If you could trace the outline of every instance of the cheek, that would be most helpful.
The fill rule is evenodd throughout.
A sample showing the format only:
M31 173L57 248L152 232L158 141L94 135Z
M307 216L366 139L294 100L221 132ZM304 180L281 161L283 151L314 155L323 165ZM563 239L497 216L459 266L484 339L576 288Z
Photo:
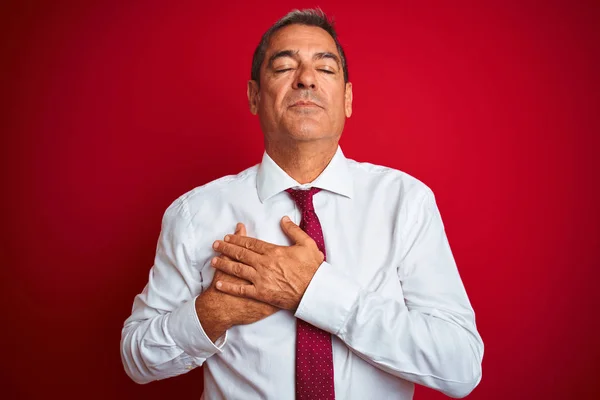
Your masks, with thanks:
M270 87L265 89L263 95L263 99L262 103L265 109L265 111L271 114L281 114L282 105L284 102L285 94L280 90L276 87Z
M331 113L335 118L339 119L345 117L345 96L343 92L336 92L334 96L331 99L331 104L330 102L331 109Z

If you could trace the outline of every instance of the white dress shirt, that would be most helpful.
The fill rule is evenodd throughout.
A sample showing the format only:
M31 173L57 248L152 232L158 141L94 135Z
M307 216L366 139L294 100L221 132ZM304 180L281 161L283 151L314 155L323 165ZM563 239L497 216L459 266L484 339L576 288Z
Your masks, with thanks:
M413 399L414 382L435 389L453 397L464 397L480 382L483 343L476 329L474 314L457 269L432 191L420 181L398 170L347 159L339 148L327 168L311 184L301 185L289 176L265 153L262 162L234 176L227 176L185 193L165 211L154 264L143 292L135 297L132 314L125 322L121 341L121 355L126 372L135 382L144 383L185 373L199 366L204 365L204 399L293 399L295 395L296 317L332 334L335 391L337 399ZM314 206L323 228L327 257L312 279L296 312L280 311L256 323L232 327L214 343L205 334L195 311L195 298L210 285L215 270L210 266L210 259L216 255L211 243L233 232L238 221L246 224L248 236L279 245L291 245L280 227L280 220L286 214L298 225L302 215L285 188L305 189L313 186L323 189L313 197Z

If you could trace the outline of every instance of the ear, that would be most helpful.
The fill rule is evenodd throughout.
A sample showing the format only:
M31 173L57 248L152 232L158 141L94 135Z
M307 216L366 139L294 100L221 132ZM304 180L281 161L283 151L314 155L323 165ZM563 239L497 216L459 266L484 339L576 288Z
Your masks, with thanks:
M348 81L345 85L345 97L344 101L345 109L345 114L347 118L350 118L352 114L352 103L353 99L352 88L352 83Z
M253 80L248 81L247 94L250 111L253 115L256 115L258 111L258 104L260 99L259 90L259 86L257 82Z

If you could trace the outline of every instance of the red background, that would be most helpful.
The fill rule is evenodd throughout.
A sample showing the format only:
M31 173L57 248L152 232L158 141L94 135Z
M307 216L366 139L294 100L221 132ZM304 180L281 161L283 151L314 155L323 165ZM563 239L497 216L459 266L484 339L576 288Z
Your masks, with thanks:
M237 172L260 161L263 143L257 119L249 114L245 92L254 47L268 26L292 8L315 6L313 2L264 1L256 4L221 2L210 6L199 2L120 1L46 2L23 1L1 6L1 91L2 235L1 239L2 347L1 398L47 398L55 392L61 398L199 398L203 386L200 368L183 376L139 387L126 377L119 356L120 331L135 296L146 283L164 210L178 195L215 178ZM434 189L461 274L476 312L478 326L485 343L482 381L470 399L600 399L598 327L598 161L600 92L599 65L599 2L375 2L348 4L344 1L319 1L321 8L337 18L339 35L347 53L354 90L354 114L347 124L341 144L348 157L402 169L422 180ZM442 395L418 387L416 400L443 399Z

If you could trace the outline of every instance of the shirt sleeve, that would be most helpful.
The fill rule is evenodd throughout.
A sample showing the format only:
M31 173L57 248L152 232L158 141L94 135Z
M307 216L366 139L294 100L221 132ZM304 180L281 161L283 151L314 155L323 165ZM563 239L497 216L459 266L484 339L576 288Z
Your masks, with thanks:
M195 309L195 299L202 290L201 275L194 257L193 244L195 240L190 221L189 209L183 199L178 199L165 212L158 242L154 264L150 271L148 282L142 293L135 296L131 316L125 321L121 337L121 357L126 372L136 383L145 383L186 373L203 363L208 357L220 352L226 341L226 333L213 344L202 328Z
M313 278L296 312L296 316L311 324L338 336L357 355L374 366L400 378L432 388L452 397L464 397L476 387L481 378L481 365L483 354L483 343L475 324L475 316L457 269L445 232L441 217L432 192L427 187L412 203L411 218L407 221L402 237L398 276L404 294L403 299L395 300L364 288L344 267L324 262Z

